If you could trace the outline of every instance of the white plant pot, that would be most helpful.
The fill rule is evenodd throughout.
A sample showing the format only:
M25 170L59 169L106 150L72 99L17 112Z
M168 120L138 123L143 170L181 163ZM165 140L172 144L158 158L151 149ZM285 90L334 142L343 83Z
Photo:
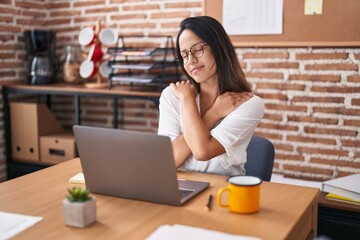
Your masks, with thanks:
M83 228L91 224L96 221L96 200L93 195L92 199L85 202L71 202L67 199L63 199L63 205L64 221L65 225L76 227Z

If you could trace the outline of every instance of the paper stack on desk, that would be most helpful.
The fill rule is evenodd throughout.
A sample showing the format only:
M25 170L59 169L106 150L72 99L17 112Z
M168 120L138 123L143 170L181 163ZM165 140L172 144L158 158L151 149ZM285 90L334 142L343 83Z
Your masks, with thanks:
M42 217L35 216L31 216L20 214L11 213L5 212L0 212L0 240L10 239L19 233L23 231L37 223L43 219Z
M349 175L347 176L329 180L322 183L322 191L342 196L343 197L355 200L356 201L360 201L360 173L358 174Z
M207 240L220 240L218 239L225 240L260 240L260 238L253 237L247 236L230 234L216 231L209 230L201 228L187 226L183 225L176 224L174 225L165 225L161 226L150 235L146 240L192 240L206 239Z

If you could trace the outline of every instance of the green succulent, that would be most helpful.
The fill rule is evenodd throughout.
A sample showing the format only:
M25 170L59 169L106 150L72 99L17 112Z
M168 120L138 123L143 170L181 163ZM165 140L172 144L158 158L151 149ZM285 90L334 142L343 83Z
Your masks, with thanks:
M84 202L89 200L92 199L92 198L88 189L79 187L73 187L72 189L68 189L68 194L67 199L71 202Z

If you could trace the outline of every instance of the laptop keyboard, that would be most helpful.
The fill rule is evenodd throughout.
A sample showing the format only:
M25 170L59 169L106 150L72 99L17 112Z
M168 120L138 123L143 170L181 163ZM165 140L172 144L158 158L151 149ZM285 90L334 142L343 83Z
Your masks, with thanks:
M195 191L191 190L179 189L181 197L181 199L187 196L193 192Z

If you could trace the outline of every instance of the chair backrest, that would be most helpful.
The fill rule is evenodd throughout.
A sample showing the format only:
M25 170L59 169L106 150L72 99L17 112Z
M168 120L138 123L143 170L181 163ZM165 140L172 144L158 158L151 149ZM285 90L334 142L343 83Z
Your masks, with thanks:
M272 172L275 154L275 150L273 144L267 139L257 136L253 136L248 146L247 151L247 161L245 165L246 175L255 176L260 178L264 181L270 181L271 179Z

